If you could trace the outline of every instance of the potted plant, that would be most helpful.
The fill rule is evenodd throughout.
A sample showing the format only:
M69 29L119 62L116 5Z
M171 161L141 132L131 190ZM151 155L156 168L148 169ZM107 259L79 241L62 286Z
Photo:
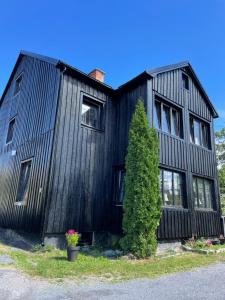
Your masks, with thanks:
M71 229L66 232L67 250L67 257L68 261L73 261L77 258L78 252L81 249L79 248L81 247L77 246L79 238L79 234L75 230Z

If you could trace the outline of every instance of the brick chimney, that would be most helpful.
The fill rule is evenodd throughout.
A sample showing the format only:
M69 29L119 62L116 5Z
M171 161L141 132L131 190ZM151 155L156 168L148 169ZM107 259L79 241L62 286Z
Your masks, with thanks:
M104 83L104 81L105 73L99 69L97 68L95 69L88 74L89 76L103 83Z

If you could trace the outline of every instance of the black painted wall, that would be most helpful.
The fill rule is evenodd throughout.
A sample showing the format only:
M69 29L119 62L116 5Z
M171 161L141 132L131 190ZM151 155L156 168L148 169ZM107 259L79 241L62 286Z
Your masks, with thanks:
M190 237L194 234L200 236L211 236L220 234L220 218L212 112L192 76L189 77L190 83L189 92L183 89L181 83L182 70L178 69L155 75L152 79L144 77L136 82L124 86L115 91L91 80L72 69L59 67L55 61L51 62L28 56L23 56L2 102L0 110L0 226L38 232L46 234L64 233L68 228L74 228L80 232L109 231L116 233L121 232L122 206L117 206L115 200L114 171L119 166L124 165L127 148L129 124L138 98L142 98L145 103L149 124L153 123L153 103L156 95L163 97L168 101L179 106L182 111L184 128L184 139L179 139L159 131L160 149L160 166L184 172L186 180L186 207L181 209L173 208L163 208L163 214L158 232L159 239L172 239ZM215 185L215 211L194 210L192 190L192 174L200 175L213 180ZM96 130L81 124L81 108L83 94L103 103L103 130ZM189 112L210 123L212 149L208 150L189 143ZM32 164L27 205L17 207L15 204L21 161L32 157ZM11 144L5 145L9 121L16 116L15 134ZM23 71L23 80L20 95L13 96L15 78ZM188 69L184 69L189 74Z
M155 97L159 96L177 106L182 110L184 134L184 139L177 138L158 130L160 144L160 166L184 173L186 187L185 192L187 205L183 208L163 207L163 212L160 226L158 230L158 239L167 239L191 237L192 235L203 236L211 236L220 234L220 211L218 189L214 137L213 120L212 113L206 101L202 95L195 81L189 75L189 91L182 88L181 76L183 71L190 75L187 69L179 69L158 74L144 84L138 86L133 90L123 92L117 104L117 146L115 165L124 165L127 146L127 138L130 119L136 102L139 97L143 98L146 106L146 110L150 125L153 123L153 105ZM214 193L215 211L205 210L195 210L194 207L192 191L192 174L202 176L213 180L215 189ZM189 120L189 112L210 123L211 139L212 149L208 150L190 143ZM115 232L121 232L122 212L122 206L116 206L114 203L114 218L115 222L113 228Z
M53 133L59 81L59 71L51 64L23 55L5 96L2 100L0 111L0 226L38 232L40 231L42 217L42 213L46 195L47 182L53 137ZM27 205L19 206L15 205L20 169L21 161L32 157L32 162L29 189L29 198ZM14 134L12 142L6 146L6 139L9 121L12 117L16 118ZM22 84L20 93L14 97L15 80L22 71L23 77Z
M58 110L51 168L49 192L49 204L46 218L45 233L63 233L70 228L85 232L103 230L109 230L109 224L112 194L112 164L114 155L113 150L114 149L115 115L114 103L107 93L102 92L69 75L64 74L61 84L61 91ZM103 130L95 130L81 124L81 108L83 95L91 97L103 103Z

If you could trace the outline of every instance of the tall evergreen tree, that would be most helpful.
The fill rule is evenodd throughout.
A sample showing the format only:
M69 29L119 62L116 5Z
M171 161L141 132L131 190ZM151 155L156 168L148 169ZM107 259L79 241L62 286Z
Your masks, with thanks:
M125 191L124 204L123 227L124 236L121 240L121 246L126 251L130 251L138 257L147 257L155 253L157 245L156 230L159 224L161 215L161 199L159 191L159 145L156 131L153 127L149 127L143 101L139 99L137 103L136 108L131 121L129 132L129 143L125 166L126 173L125 178Z

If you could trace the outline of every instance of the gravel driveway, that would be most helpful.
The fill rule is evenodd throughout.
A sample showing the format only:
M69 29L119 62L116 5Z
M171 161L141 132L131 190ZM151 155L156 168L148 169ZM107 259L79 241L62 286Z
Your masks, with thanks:
M200 268L194 271L182 273L178 273L162 277L158 279L141 279L124 282L117 284L107 284L94 281L94 280L84 284L79 284L69 281L67 281L62 284L55 284L42 280L32 279L15 270L5 269L0 269L0 300L13 300L17 299L30 300L68 300L72 299L79 300L96 300L100 299L113 300L127 299L131 300L140 299L162 300L191 299L225 299L225 264L219 263L208 267Z

